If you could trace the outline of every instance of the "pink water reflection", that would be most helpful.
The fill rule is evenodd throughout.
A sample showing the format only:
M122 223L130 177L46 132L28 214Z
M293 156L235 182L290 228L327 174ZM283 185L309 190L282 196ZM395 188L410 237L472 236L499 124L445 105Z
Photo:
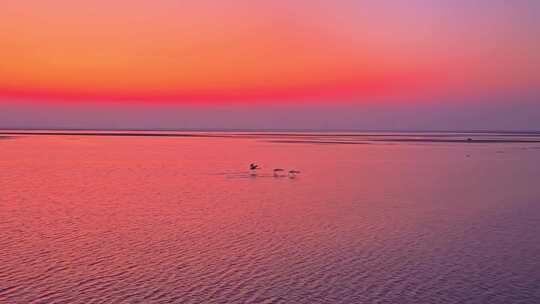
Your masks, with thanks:
M1 195L0 200L0 302L12 303L32 301L86 303L96 300L113 303L209 303L214 302L245 303L342 303L383 301L409 303L438 299L445 303L457 303L466 299L492 299L491 303L506 303L512 300L531 301L540 297L535 285L539 278L532 264L540 253L538 220L540 189L533 184L540 179L540 172L534 164L540 163L540 151L535 143L502 143L470 145L461 143L397 143L341 144L275 143L259 138L187 138L153 137L19 136L0 142ZM272 177L272 168L300 169L301 173L296 179ZM248 164L255 161L262 166L255 178L248 174ZM491 298L485 290L499 290L499 297Z

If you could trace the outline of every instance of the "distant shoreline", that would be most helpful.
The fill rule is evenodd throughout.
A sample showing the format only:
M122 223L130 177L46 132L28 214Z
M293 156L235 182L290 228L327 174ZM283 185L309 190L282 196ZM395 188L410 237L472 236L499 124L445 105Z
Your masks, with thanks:
M211 131L177 131L173 133L169 131L111 131L97 131L67 130L57 131L49 130L45 131L29 130L24 131L0 130L0 139L6 139L18 136L77 136L100 137L171 137L194 138L224 138L257 139L267 142L293 144L297 143L312 144L346 144L393 143L465 143L469 144L482 143L540 143L540 133L522 133L514 132L510 133L490 132L377 132L351 132L347 133L311 132L255 132Z
M167 128L159 129L160 128L152 129L120 128L116 129L112 128L99 129L87 128L10 128L8 127L4 128L0 127L0 134L4 134L7 132L79 132L88 132L92 133L105 132L183 132L187 133L194 132L205 132L212 133L216 132L231 133L260 133L264 134L273 133L426 133L430 134L434 133L471 134L529 134L540 135L540 130L452 130L418 130L414 129L406 130L378 129L357 130L353 129L216 129L212 128L204 129L171 129Z

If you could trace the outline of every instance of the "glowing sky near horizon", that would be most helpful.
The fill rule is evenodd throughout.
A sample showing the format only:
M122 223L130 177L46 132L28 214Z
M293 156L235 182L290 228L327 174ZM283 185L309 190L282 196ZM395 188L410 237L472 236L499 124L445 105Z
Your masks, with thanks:
M2 0L0 15L0 103L32 102L65 104L110 102L124 104L224 104L236 102L254 104L328 104L418 103L435 100L451 100L460 96L475 96L487 104L492 96L537 95L540 85L540 1L528 0L505 1L501 0L405 0L387 1L365 0L228 1L120 0L113 1L23 0Z
M462 89L477 90L526 88L539 83L538 70L539 22L534 20L540 7L537 1L246 1L126 1L9 0L3 2L1 13L0 90L3 94L69 98L86 97L92 98L168 99L180 101L188 99L248 99L289 97L305 98L321 96L363 97L373 94L412 94L425 91Z

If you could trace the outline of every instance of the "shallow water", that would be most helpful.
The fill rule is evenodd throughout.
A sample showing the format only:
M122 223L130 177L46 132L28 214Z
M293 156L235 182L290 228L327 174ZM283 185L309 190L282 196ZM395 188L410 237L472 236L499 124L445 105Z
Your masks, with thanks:
M193 136L150 136L20 135L3 133L10 137L0 143L0 303L540 303L540 144L535 134L311 134L197 133ZM298 169L302 172L295 178L273 177L272 168ZM253 177L247 168L252 161L263 167Z

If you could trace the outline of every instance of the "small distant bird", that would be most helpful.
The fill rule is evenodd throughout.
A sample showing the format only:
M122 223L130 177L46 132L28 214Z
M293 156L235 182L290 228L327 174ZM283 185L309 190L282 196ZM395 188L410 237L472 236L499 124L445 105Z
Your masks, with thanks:
M281 168L275 168L273 171L274 176L276 177L280 175L280 173L284 172L285 170Z
M467 138L467 142L471 142L474 140L471 138Z
M296 170L290 170L289 173L289 177L292 178L297 177L295 176L301 172L297 170Z
M252 176L256 176L257 174L256 175L256 170L260 168L259 167L257 164L253 163L252 162L249 166L250 170L250 175Z

